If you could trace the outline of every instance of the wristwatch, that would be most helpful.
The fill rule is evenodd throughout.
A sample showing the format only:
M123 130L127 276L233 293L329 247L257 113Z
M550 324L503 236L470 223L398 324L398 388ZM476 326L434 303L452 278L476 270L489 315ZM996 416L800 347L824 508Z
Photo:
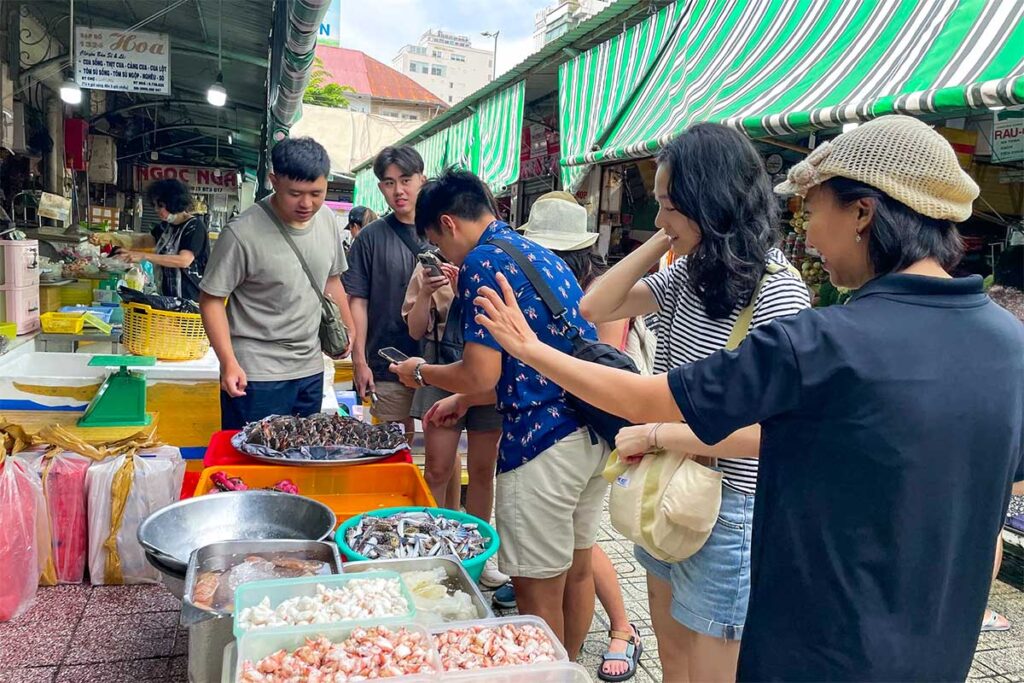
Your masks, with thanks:
M414 379L420 387L427 387L422 375L422 370L423 366L428 364L424 361L417 364L414 369L413 374Z

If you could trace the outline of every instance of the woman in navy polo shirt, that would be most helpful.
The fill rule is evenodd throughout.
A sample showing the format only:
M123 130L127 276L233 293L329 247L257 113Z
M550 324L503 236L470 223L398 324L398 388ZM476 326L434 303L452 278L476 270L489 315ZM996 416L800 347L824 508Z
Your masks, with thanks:
M502 278L504 300L491 289L481 288L482 321L506 350L577 396L633 422L686 422L702 443L746 442L760 429L760 469L754 515L751 592L739 663L739 680L821 681L964 680L970 668L987 599L996 535L1008 504L1011 483L1024 477L1024 327L985 295L981 277L953 279L947 273L960 257L961 242L954 224L969 217L979 188L960 168L951 145L924 123L905 116L885 116L825 143L794 168L777 192L805 196L809 243L818 250L835 285L858 290L848 305L800 313L755 329L736 352L722 352L655 377L643 377L576 360L536 341Z

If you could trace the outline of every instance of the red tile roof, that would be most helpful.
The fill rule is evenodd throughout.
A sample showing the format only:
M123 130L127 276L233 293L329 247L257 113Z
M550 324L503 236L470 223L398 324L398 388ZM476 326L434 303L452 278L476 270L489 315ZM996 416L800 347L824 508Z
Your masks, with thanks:
M350 86L359 94L381 99L414 102L422 102L447 108L448 105L425 88L400 72L376 60L362 52L355 50L325 46L318 46L315 53L322 61L326 70L331 74L330 82Z

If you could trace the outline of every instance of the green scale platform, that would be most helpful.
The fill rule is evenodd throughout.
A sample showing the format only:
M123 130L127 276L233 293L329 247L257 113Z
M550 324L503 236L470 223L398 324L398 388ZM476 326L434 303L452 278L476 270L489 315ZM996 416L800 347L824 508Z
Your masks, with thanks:
M129 368L144 368L156 366L156 357L125 355L100 355L92 358L88 364L91 367L102 367L117 368L117 371L109 375L101 386L78 422L79 427L149 426L153 419L146 411L146 378L143 372L133 371Z

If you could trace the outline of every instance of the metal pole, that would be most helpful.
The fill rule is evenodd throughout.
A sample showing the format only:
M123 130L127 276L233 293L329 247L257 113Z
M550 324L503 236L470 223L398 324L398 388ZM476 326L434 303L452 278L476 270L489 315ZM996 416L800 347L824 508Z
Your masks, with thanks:
M498 38L500 33L500 30L494 33L494 45L492 57L492 81L496 79L497 53Z

